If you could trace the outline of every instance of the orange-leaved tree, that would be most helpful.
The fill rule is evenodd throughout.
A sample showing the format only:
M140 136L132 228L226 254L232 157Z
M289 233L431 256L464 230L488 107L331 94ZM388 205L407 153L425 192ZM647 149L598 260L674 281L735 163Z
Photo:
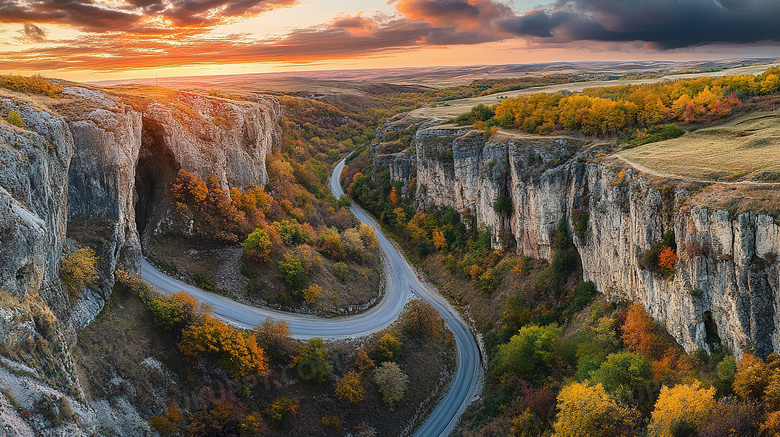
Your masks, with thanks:
M660 359L663 353L664 345L662 339L656 330L656 323L647 314L642 306L637 304L632 304L628 309L625 322L622 327L622 338L625 343L631 350L642 354L652 359Z
M355 404L359 403L364 399L365 390L362 385L362 379L360 373L353 371L349 372L336 383L335 388L335 393L338 398L344 402Z

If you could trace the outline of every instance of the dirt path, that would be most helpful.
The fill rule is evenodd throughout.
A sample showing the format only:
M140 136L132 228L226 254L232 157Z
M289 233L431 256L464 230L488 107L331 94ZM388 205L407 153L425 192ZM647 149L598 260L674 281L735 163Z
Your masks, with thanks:
M715 184L728 186L737 185L735 186L744 185L754 186L775 187L780 188L780 183L772 182L738 181L730 182L710 180L691 178L674 174L659 172L629 160L617 153L609 157L610 158L618 160L630 166L639 172L658 177L679 180L684 182L710 184Z

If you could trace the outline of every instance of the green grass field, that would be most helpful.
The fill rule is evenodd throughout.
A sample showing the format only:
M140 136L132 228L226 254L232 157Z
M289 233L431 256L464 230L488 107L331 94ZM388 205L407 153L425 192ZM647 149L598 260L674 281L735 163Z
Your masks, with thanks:
M687 178L725 182L747 180L762 182L780 182L780 110L772 112L758 112L741 117L724 124L688 133L678 138L645 145L619 152L620 157L659 173L677 175Z

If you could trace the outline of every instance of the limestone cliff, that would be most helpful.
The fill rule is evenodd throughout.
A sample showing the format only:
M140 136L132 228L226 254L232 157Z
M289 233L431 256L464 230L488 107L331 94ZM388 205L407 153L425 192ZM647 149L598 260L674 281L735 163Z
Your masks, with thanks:
M141 238L146 228L153 232L168 213L170 183L181 167L204 177L215 173L225 187L267 183L265 158L280 141L282 109L275 99L260 96L252 103L167 91L163 98L135 90L104 90L68 86L57 99L0 91L0 245L0 373L0 426L8 425L19 435L92 435L101 427L116 435L136 435L149 427L127 402L86 401L68 349L76 340L76 329L89 323L100 312L111 293L116 269L138 271L141 258ZM59 279L60 262L76 247L90 246L97 252L99 280L75 296L68 296ZM5 121L10 112L18 112L23 122L17 127ZM61 413L66 408L77 414L79 425ZM65 418L56 427L48 416ZM32 412L23 419L20 411Z
M483 132L467 128L443 125L418 130L410 152L375 156L376 172L388 167L391 179L406 182L415 177L417 206L451 207L474 216L478 224L491 227L494 246L510 243L522 254L551 260L550 234L561 219L565 219L571 229L579 229L574 238L582 259L585 279L593 281L610 299L626 299L643 304L655 319L661 321L686 350L708 349L716 336L730 350L739 355L749 347L761 354L780 352L778 311L780 228L771 216L736 208L725 209L710 200L724 196L693 193L684 182L643 175L618 160L599 157L599 147L583 139L568 137L545 137L499 132L487 140ZM641 256L673 228L679 258L673 276L658 275L641 266ZM498 211L493 207L501 195L511 198L512 210ZM698 187L700 191L712 191L713 187Z

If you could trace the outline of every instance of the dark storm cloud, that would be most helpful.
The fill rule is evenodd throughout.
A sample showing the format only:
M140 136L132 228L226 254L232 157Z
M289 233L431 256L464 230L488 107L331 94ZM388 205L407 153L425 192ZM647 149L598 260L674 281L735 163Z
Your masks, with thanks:
M537 38L542 41L569 42L577 41L628 42L639 41L660 49L671 49L720 43L737 44L780 41L780 2L772 0L566 0L557 3L553 8L532 10L523 15L503 19L500 24L502 29L517 36Z
M44 29L31 23L25 23L24 26L23 31L27 39L33 42L42 42L46 40L46 33Z

